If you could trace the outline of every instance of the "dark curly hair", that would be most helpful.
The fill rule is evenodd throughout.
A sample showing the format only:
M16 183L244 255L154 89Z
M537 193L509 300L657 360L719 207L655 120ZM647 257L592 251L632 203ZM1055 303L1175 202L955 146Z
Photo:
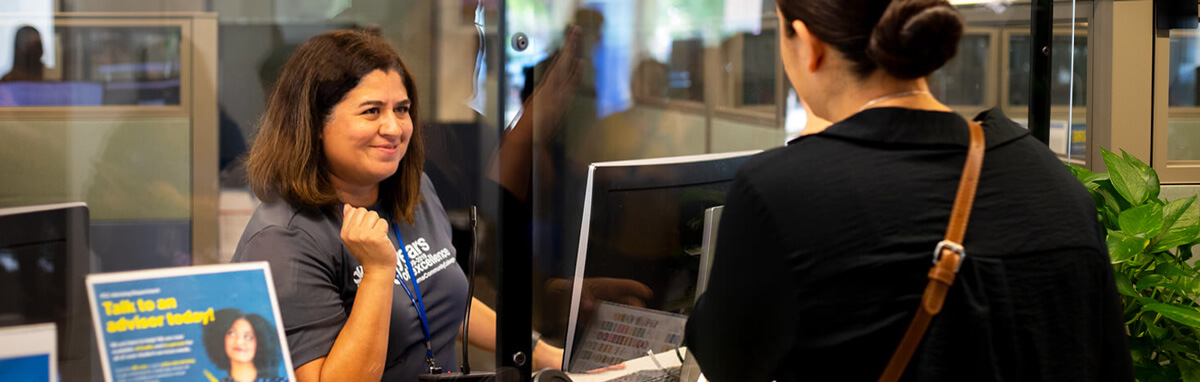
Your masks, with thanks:
M273 325L263 317L257 314L246 314L239 309L227 308L215 311L215 319L203 327L202 339L207 355L217 368L224 370L230 370L230 360L225 350L225 336L235 322L240 319L245 319L253 328L256 340L256 351L253 361L258 373L258 378L275 378L277 369L280 362L277 333Z

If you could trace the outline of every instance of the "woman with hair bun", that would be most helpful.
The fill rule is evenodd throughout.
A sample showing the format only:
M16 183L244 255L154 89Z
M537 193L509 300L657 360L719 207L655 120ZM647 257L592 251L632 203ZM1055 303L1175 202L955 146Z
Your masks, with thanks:
M967 122L931 94L925 78L953 58L965 25L957 10L944 0L777 0L782 61L789 79L812 113L833 123L824 129L812 129L783 147L760 154L741 167L727 198L710 283L687 323L687 342L707 378L714 381L877 380L896 350L922 298L933 250L944 237L962 173L970 134ZM900 379L912 381L1061 381L1133 380L1130 355L1104 236L1090 195L1047 147L995 108L974 117L983 127L986 153L963 244L966 254L939 316L935 316Z

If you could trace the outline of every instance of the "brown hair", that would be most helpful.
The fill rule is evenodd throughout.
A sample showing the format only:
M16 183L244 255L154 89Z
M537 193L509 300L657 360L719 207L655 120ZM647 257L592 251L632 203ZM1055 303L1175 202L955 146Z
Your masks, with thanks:
M330 180L330 169L319 141L319 136L333 108L367 74L376 70L394 71L400 74L412 105L409 112L413 127L413 134L397 172L380 183L378 203L383 210L412 223L415 206L419 202L421 177L424 164L424 148L417 90L410 72L399 56L376 31L342 30L329 32L313 37L294 52L288 60L268 101L258 134L246 163L249 182L254 193L260 198L269 201L279 197L294 205L321 208L336 208L340 201Z
M853 65L854 72L861 78L881 68L892 76L902 79L915 79L929 75L955 56L964 28L962 17L948 1L941 0L775 0L787 24L785 28L789 36L796 32L790 27L791 21L802 20L811 33L843 54Z

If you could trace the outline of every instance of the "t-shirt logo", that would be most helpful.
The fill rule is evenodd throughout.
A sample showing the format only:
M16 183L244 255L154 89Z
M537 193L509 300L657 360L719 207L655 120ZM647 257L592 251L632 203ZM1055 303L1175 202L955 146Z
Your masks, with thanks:
M431 247L429 243L423 236L404 246L409 255L419 283L443 270L453 264L455 260L449 248L442 248L436 252L430 253ZM394 284L399 285L401 281L412 282L403 259L403 253L397 249ZM363 276L363 268L359 264L353 274L353 280L356 285L360 284Z

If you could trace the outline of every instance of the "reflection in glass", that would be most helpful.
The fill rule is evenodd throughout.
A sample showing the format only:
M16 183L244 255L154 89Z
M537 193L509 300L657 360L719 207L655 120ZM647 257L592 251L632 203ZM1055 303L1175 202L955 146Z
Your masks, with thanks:
M61 41L61 56L55 60L61 67L61 78L51 79L42 77L41 49L23 48L22 39L41 38L28 33L18 32L13 70L5 76L6 80L0 84L0 106L88 106L111 105L179 105L181 92L181 31L179 27L58 27L55 32L56 41Z
M764 111L773 114L777 96L775 70L776 60L770 58L778 56L776 52L778 42L777 31L772 23L771 27L756 34L747 32L738 33L725 41L726 54L725 59L727 64L723 71L727 74L726 80L734 85L729 93L733 100L732 104L727 106L739 107L752 106L771 106Z
M510 81L507 131L501 150L503 158L528 158L528 163L501 163L504 168L525 169L527 182L504 185L526 202L521 207L530 210L537 328L550 343L562 345L567 333L567 320L588 168L594 162L655 158L780 146L784 132L776 118L779 88L776 19L761 12L775 7L737 7L738 12L727 12L728 7L739 5L723 1L593 1L576 8L557 1L510 0L508 33L523 33L531 38L528 50L509 50L505 71ZM695 262L678 243L692 243L698 228L688 226L697 211L664 209L665 201L683 196L677 191L652 192L644 190L621 196L619 205L605 206L605 211L622 214L622 229L597 235L612 263L595 267L596 271L617 267L645 276L606 274L583 284L584 293L602 300L634 282L653 292L634 303L618 297L614 301L678 313L690 307L689 291L695 284ZM503 155L524 136L533 155ZM671 281L651 276L671 273ZM703 206L721 204L720 197Z
M44 77L45 65L42 61L44 53L42 37L40 33L34 26L24 25L17 30L14 38L11 70L0 78L0 82L35 81L42 81Z
M1075 59L1073 71L1071 65L1072 39L1068 31L1054 36L1052 40L1051 79L1051 104L1055 106L1067 106L1070 101L1077 107L1086 105L1085 100L1087 72L1087 49L1086 38L1076 38L1073 46ZM1029 34L1014 33L1009 36L1009 106L1029 106L1031 72L1029 64L1032 39Z
M1168 96L1169 107L1168 120L1168 160L1200 160L1200 88L1197 84L1200 73L1200 35L1191 30L1171 30L1170 35L1169 81Z
M1200 71L1200 37L1194 31L1172 30L1170 34L1169 81L1169 105L1173 107L1189 107L1200 106L1200 89L1197 85L1197 75Z
M987 70L990 65L989 57L992 41L992 35L987 33L968 33L964 35L959 44L957 55L942 68L931 75L929 79L930 91L941 101L949 105L956 105L985 106L986 82L988 74Z

